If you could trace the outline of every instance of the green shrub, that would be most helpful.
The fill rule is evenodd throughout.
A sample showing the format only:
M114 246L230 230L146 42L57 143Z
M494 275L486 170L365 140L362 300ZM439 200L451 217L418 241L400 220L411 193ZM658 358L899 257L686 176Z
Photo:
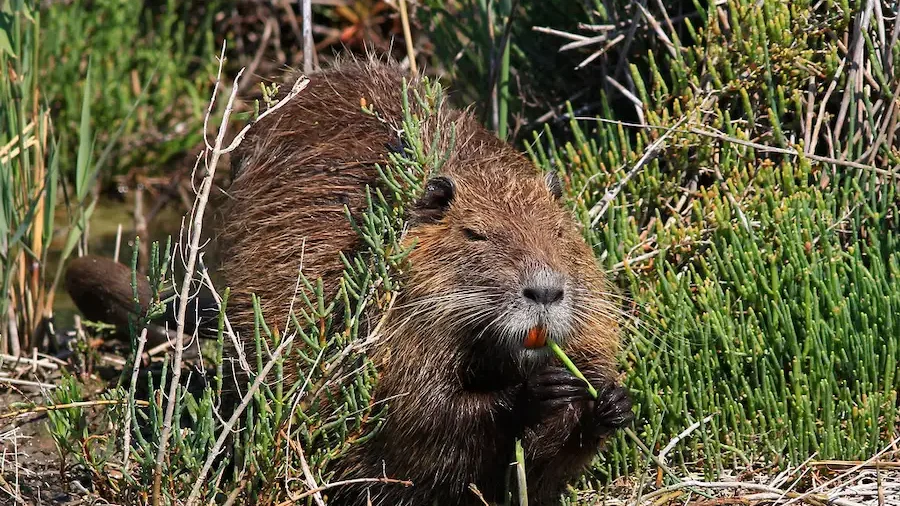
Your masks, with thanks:
M700 27L685 20L694 39L683 42L671 35L671 51L646 54L647 70L631 66L644 126L621 123L608 105L599 118L570 119L570 140L557 140L549 129L535 139L532 152L538 164L565 172L571 200L599 257L631 295L622 305L634 322L624 358L628 382L636 399L643 440L657 451L696 420L710 419L668 455L671 465L686 471L704 469L710 477L754 463L799 464L815 453L821 458L859 459L868 457L896 436L900 327L893 316L900 307L897 207L898 149L894 116L900 54L881 34L893 27L865 7L870 3L734 1L707 9ZM597 469L600 475L622 475L644 468L643 458L631 440L619 436ZM861 46L857 67L839 40ZM871 69L864 79L854 69Z
M158 171L171 159L202 142L202 122L216 64L211 55L219 54L212 24L222 2L178 2L174 0L143 2L124 0L78 0L71 2L54 2L43 12L40 45L41 90L44 98L54 109L57 130L61 136L63 148L67 154L73 153L72 139L80 117L80 98L83 93L88 59L93 60L92 124L103 143L119 129L123 132L109 159L109 168L102 173L105 180L136 168ZM62 170L67 171L72 167L69 159L63 159ZM141 95L144 88L152 89L152 93Z

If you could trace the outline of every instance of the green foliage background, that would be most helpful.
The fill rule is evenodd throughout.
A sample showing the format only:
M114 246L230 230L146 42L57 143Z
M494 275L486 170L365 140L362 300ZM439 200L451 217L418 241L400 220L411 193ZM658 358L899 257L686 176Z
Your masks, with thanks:
M880 37L872 3L728 2L725 18L710 8L702 26L688 28L692 40L681 43L674 36L669 51L647 54L647 72L633 64L632 74L648 128L596 121L571 121L572 140L556 141L549 131L535 142L534 156L542 165L566 171L575 206L598 253L632 295L639 323L627 352L628 382L639 401L644 440L664 445L692 423L710 415L710 420L669 458L684 469L700 464L711 477L727 470L771 462L800 463L815 453L821 459L865 459L895 438L897 418L897 368L899 328L896 321L898 258L896 174L899 153L890 119L896 114L898 45ZM643 466L633 444L621 437L602 468L618 475ZM657 157L634 175L601 216L593 213L656 140L666 137ZM859 68L871 69L872 80L859 87L835 40L841 34L858 52ZM840 114L840 100L851 104L847 115ZM828 162L828 158L857 162L852 166Z

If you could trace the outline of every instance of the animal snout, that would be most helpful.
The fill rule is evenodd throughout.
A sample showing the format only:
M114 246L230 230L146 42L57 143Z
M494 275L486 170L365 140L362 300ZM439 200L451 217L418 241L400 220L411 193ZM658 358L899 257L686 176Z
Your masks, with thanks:
M565 292L565 279L564 275L556 270L544 267L538 269L525 277L523 284L522 295L527 301L544 307L548 307L559 302L564 298Z
M564 295L564 290L562 286L548 285L537 285L535 286L530 286L523 289L523 296L527 299L535 303L546 306L553 304L561 300Z

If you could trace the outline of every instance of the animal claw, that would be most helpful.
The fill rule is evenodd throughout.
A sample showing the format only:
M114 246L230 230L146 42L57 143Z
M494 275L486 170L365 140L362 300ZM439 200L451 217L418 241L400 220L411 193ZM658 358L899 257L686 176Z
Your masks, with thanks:
M625 427L632 422L634 418L634 414L632 410L632 401L627 388L623 386L610 385L599 392L597 400L595 401L594 412L595 419L599 425L615 430Z

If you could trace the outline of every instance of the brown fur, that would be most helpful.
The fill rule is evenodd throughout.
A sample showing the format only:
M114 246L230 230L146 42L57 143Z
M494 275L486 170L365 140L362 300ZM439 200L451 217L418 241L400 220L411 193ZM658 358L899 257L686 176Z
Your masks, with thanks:
M100 321L110 323L127 329L129 322L129 315L138 316L131 283L132 275L131 268L123 264L117 263L101 257L87 255L71 261L67 267L65 279L65 288L75 302L85 318L91 321ZM151 290L147 277L137 276L137 291L143 313L148 309L151 298Z
M69 262L66 269L65 288L75 304L87 320L114 324L118 332L112 334L115 339L128 337L130 323L139 324L152 308L153 293L147 276L137 274L136 279L139 305L135 303L131 280L132 274L130 267L107 258L93 255L85 255ZM203 336L215 335L218 310L214 300L205 293L198 293L189 305L185 320L185 332L191 335L198 327ZM170 304L147 325L147 347L154 347L167 341L177 328L176 305ZM158 295L159 300L166 300L172 296L171 288L165 288ZM185 353L193 357L198 349L192 348Z
M431 504L436 497L443 504L478 504L466 486L474 482L488 499L499 500L516 437L525 438L531 504L551 504L565 482L578 475L595 453L603 432L591 420L594 402L582 399L546 416L520 401L529 379L550 361L545 352L527 366L501 348L473 344L473 327L459 322L467 311L466 303L453 304L454 289L517 283L523 272L539 264L565 275L591 317L581 319L567 342L568 353L595 386L613 385L618 333L604 296L610 289L570 215L552 196L543 176L526 158L478 124L473 115L442 107L425 128L426 140L440 124L444 149L449 145L449 124L455 125L457 142L441 174L453 180L457 195L441 220L412 226L405 240L415 242L404 292L387 321L385 342L376 348L374 356L381 369L376 399L390 399L388 419L377 437L355 450L337 466L341 478L387 476L412 480L416 486L406 489L393 485L341 489L333 496L337 504L365 504L368 495L376 505ZM359 241L343 214L344 203L357 215L364 209L364 186L377 184L376 163L384 163L390 146L398 144L397 128L401 119L401 70L387 64L351 62L312 77L309 87L281 110L253 127L237 156L238 175L229 191L231 199L225 213L230 218L222 238L226 246L224 274L233 294L233 319L242 335L252 335L251 293L258 294L268 323L282 329L290 306L301 258L306 276L323 278L328 294L333 294L342 269L337 252L353 252ZM361 112L361 99L375 108L381 120ZM468 241L467 229L488 237L490 241ZM471 307L490 304L492 294L481 294Z
M414 245L401 294L385 320L382 339L372 351L380 376L374 399L388 402L388 416L376 436L355 447L333 467L338 479L389 477L411 480L415 486L365 485L331 490L329 505L405 505L473 505L482 503L467 488L473 482L488 501L501 501L516 438L524 441L530 505L554 504L564 485L582 472L606 435L630 420L630 401L622 388L616 387L614 361L619 335L607 295L611 290L572 217L558 201L544 176L524 156L483 128L471 114L441 106L424 127L426 140L440 127L442 152L450 146L450 125L455 127L457 141L440 175L452 183L453 197L447 206L433 206L431 190L412 211L412 224L404 240ZM225 219L218 239L223 252L222 275L232 291L228 312L236 331L246 340L254 333L251 293L258 295L269 328L284 329L301 264L309 279L322 278L328 295L334 295L343 268L337 253L353 253L360 242L344 216L345 203L357 217L364 209L364 186L378 184L376 168L398 144L403 72L396 66L370 61L351 61L312 76L308 87L281 109L254 125L234 157L235 177L220 215ZM542 322L601 394L597 401L587 398L583 383L561 369L547 349L527 350L522 345L525 333L536 322ZM537 306L527 301L526 290L545 282L565 288L558 302ZM379 118L361 112L361 99L377 111ZM424 117L415 100L409 100L415 114ZM413 79L410 90L422 85Z

